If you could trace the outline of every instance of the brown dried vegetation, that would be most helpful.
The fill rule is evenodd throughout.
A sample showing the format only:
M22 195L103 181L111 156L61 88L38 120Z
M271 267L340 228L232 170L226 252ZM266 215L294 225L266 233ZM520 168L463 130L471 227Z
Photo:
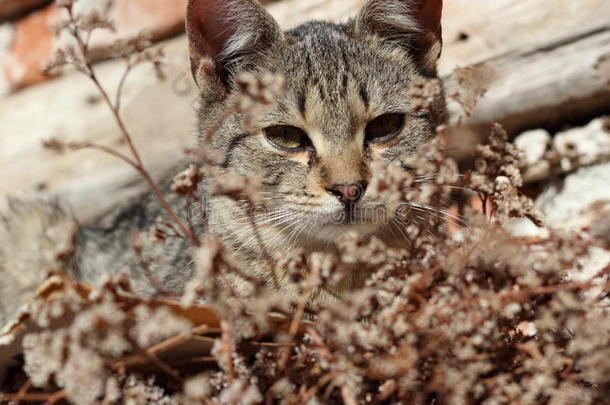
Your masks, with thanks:
M391 205L404 201L429 213L403 229L410 246L393 250L378 240L348 236L342 241L339 258L321 253L292 252L267 258L279 271L288 272L300 286L300 300L290 303L281 294L271 294L253 279L247 297L222 287L223 279L236 272L247 278L221 242L210 237L200 240L170 209L163 227L199 246L196 275L180 299L152 299L133 296L127 279L115 279L94 290L55 274L11 333L21 344L22 358L18 358L3 389L0 399L14 403L135 404L328 404L332 403L485 404L610 404L610 319L606 302L610 286L608 266L590 280L573 281L582 268L582 261L597 242L591 235L554 234L544 239L515 238L502 227L509 219L525 217L541 223L531 201L521 194L520 155L500 126L493 124L488 142L476 148L476 169L460 177L456 164L447 154L445 131L419 154L396 165L377 165L370 187L378 199ZM315 286L340 282L345 271L357 268L371 273L365 288L335 304L321 308L315 316L306 312L306 302ZM93 147L118 156L142 173L159 195L120 119L120 101L107 101L134 155L128 157L95 145L66 144L55 140L47 143L48 148L63 151ZM177 176L172 190L188 199L197 199L197 183L216 168L210 165L200 168L194 166ZM256 203L256 181L251 179L227 179L215 192ZM464 219L445 211L446 202L458 192L475 193L485 208L481 214L465 206ZM112 28L102 17L71 17L61 30L70 29L76 38L97 28ZM69 62L97 81L84 47L65 50L55 66ZM467 113L484 91L481 85L469 90L467 84L481 80L462 70L463 86L457 94ZM413 94L425 105L437 83L414 85ZM239 108L251 110L252 89L261 83L244 83L244 101ZM465 221L469 223L455 232L448 223ZM70 12L72 1L61 2ZM212 307L198 304L203 297ZM134 240L134 250L144 242Z

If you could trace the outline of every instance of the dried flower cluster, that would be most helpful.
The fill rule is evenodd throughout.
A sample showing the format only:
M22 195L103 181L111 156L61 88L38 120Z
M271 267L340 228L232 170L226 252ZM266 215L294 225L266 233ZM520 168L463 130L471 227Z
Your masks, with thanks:
M197 258L198 272L182 299L183 308L195 308L201 298L215 304L225 320L218 322L177 314L171 307L147 302L129 304L120 291L130 291L127 280L108 282L95 293L83 294L76 284L53 299L39 299L34 305L33 320L41 329L24 336L24 370L30 385L45 390L58 387L54 394L22 393L21 398L65 399L78 404L117 403L217 404L300 403L521 404L607 404L610 393L610 317L605 300L609 291L610 267L591 280L573 281L595 240L581 236L557 235L542 240L525 240L512 236L500 225L511 216L532 216L530 206L515 192L520 183L518 154L499 126L494 126L488 144L477 147L477 170L462 179L439 139L426 147L420 157L377 168L370 187L385 203L408 201L413 211L404 216L423 215L405 230L409 248L391 249L378 240L346 236L337 255L297 252L277 254L273 263L299 284L301 300L294 302L268 292L253 280L253 289L246 294L231 291L225 278L233 273L247 278L219 240L204 239ZM487 217L477 213L468 213L469 226L459 230L459 238L448 229L442 207L456 182L490 199L493 210ZM371 273L364 288L335 304L324 306L314 315L307 313L304 304L316 285L341 282L342 275L354 269ZM192 349L189 356L163 356L187 337L209 343ZM272 313L283 315L289 327L279 327L267 317ZM194 169L182 174L181 180L193 177Z
M417 78L411 83L411 87L409 91L409 96L412 101L412 107L414 111L426 113L430 112L432 105L442 93L442 82L438 79L433 79Z
M478 193L483 202L485 208L487 201L491 202L492 208L496 214L496 219L504 220L508 218L519 218L524 217L528 218L538 225L542 225L541 215L536 211L531 200L520 193L519 189L523 184L521 173L522 158L520 150L514 145L508 142L506 132L497 124L492 124L491 131L488 144L476 146L476 170L470 174L470 181L472 190Z
M461 106L463 114L460 118L460 122L463 118L471 116L479 101L487 92L490 86L495 79L496 71L490 66L486 64L477 64L455 69L452 78L457 84L456 89L448 95Z

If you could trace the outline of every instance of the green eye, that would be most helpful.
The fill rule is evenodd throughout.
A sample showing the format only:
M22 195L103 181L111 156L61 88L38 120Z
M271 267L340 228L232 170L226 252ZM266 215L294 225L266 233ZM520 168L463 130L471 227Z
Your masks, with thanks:
M382 143L387 142L399 134L403 130L406 115L398 113L394 113L392 114L388 114L382 115L374 119L367 125L365 135L367 141L375 143Z
M310 140L304 131L294 126L278 125L264 129L264 132L267 139L271 144L279 149L291 152L295 152L303 150L306 147L310 145Z

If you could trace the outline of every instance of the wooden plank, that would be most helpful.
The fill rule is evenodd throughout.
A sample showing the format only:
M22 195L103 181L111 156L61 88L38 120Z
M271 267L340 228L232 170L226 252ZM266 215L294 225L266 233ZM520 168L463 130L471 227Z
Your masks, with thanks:
M610 55L610 20L604 10L610 6L607 0L586 0L575 2L568 0L547 1L543 0L456 0L447 4L445 31L445 49L440 68L441 73L447 78L456 66L485 62L496 71L496 79L487 95L482 99L473 115L467 122L473 125L485 126L489 121L500 121L512 133L539 126L559 128L562 123L590 118L610 111L609 77L596 67L599 62ZM459 112L459 107L454 102L450 108L455 115ZM456 84L448 83L450 93Z
M543 49L555 48L609 27L610 23L606 10L610 9L609 0L492 0L446 0L443 25L444 49L440 67L441 74L448 75L457 67L505 57L531 54Z
M0 39L0 94L11 92L48 80L49 76L43 75L44 67L53 57L56 49L61 48L73 40L67 34L57 39L51 27L59 21L64 21L66 12L55 4L51 4L46 7L34 11L23 18L1 25L1 31L10 31L4 35L0 32L0 37L9 37L5 40ZM187 4L186 0L115 0L108 10L108 15L115 25L115 32L100 30L93 35L90 44L92 51L92 60L98 61L110 58L109 48L118 39L133 39L145 32L153 42L169 38L184 31L184 12ZM99 0L76 1L74 14L79 15L97 10L101 13L103 2Z
M65 13L54 4L49 4L28 14L24 17L0 25L0 96L49 80L49 76L43 74L44 67L53 57L55 50L71 42L70 36L63 35L61 39L56 38L50 26L65 18ZM90 44L92 51L92 59L95 63L114 58L111 46L116 40L133 39L145 32L152 42L161 41L184 32L187 0L114 0L108 10L108 17L114 22L115 28L114 32L99 30L93 35ZM85 14L94 10L103 13L104 0L82 0L75 3L75 14ZM309 9L324 9L323 4L308 4ZM0 0L0 17L3 5L18 4ZM342 10L349 1L336 9L336 13L343 15ZM277 10L282 14L287 14L288 10L281 7ZM276 0L262 0L262 3L269 3Z

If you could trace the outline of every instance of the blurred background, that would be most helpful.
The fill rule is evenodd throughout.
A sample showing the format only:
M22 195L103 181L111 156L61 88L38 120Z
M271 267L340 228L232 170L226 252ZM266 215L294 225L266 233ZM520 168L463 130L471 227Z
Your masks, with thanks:
M482 134L490 121L499 121L526 151L526 185L534 189L540 205L555 221L560 222L598 201L610 201L610 151L610 121L604 117L610 113L610 0L447 0L445 7L443 28L444 46L439 73L445 78L452 111L458 116L462 110L456 101L459 82L469 79L461 68L473 65L483 66L493 74L493 81L470 115L462 118L462 123ZM70 204L81 222L93 221L114 207L117 202L138 193L142 187L137 174L122 162L94 151L76 152L58 156L42 148L42 141L52 138L68 141L91 141L123 150L116 125L93 85L78 73L69 71L54 77L45 76L41 71L60 45L49 26L61 16L58 8L48 0L0 0L0 201L4 204L7 196L57 195ZM184 27L185 0L115 0L110 3L109 15L116 23L116 34L98 32L93 39L93 47L98 50L95 67L105 86L113 93L124 69L124 62L101 51L117 38L131 38L145 31L166 54L167 80L158 83L150 66L138 67L128 79L123 98L123 115L147 166L154 175L160 175L172 167L194 141L194 104L197 93L191 77ZM356 13L366 0L281 0L265 2L268 9L284 27L289 28L310 19L341 21ZM78 7L83 11L108 3L101 0L79 0ZM568 201L558 208L557 200Z

